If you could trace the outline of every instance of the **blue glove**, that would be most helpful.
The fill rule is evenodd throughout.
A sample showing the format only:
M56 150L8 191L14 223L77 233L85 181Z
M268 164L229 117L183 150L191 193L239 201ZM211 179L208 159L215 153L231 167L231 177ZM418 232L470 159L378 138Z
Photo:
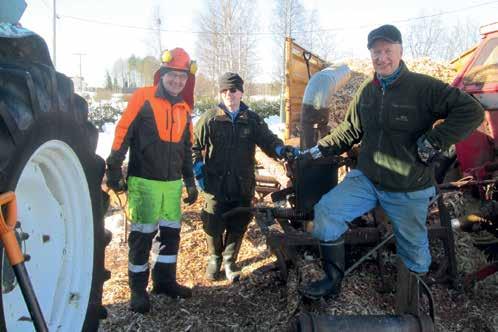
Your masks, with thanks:
M204 183L204 163L201 161L197 161L193 166L193 171L197 186L198 186L203 192L205 188Z
M280 145L275 148L276 155L277 154L280 158L284 158L286 160L293 159L300 155L300 151L299 149L289 145Z
M323 157L323 155L318 145L317 145L313 147L302 151L301 154L306 156L306 155L310 157L314 160Z

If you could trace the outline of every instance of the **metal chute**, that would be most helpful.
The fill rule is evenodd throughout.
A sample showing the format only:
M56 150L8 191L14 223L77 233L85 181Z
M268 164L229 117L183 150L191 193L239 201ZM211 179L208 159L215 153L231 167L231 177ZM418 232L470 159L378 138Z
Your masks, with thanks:
M347 65L342 65L335 67L329 67L322 70L312 76L306 87L302 103L300 123L301 123L301 148L309 148L315 145L318 139L324 136L328 131L329 114L333 95L346 84L350 77L350 71Z

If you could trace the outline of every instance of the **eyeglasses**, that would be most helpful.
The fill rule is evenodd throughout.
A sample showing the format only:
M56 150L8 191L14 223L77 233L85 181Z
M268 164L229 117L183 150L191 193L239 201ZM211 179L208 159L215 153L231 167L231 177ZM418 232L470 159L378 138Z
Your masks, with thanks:
M229 89L225 89L220 92L222 93L226 93L228 91L231 93L235 93L239 90L235 88L231 88Z
M187 80L188 78L188 74L185 72L177 72L171 71L166 73L167 77L173 79L173 80L176 79L183 81Z

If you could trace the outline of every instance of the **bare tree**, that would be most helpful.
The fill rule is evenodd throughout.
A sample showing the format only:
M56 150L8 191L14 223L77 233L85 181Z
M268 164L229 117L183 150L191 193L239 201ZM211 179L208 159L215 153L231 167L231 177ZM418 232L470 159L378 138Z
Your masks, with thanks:
M234 71L239 73L246 81L250 82L255 77L256 51L256 37L253 33L257 27L257 17L254 15L255 11L255 1L233 0L211 0L206 2L206 7L199 15L199 28L200 34L197 43L197 52L200 69L208 80L215 82L218 76L227 71ZM212 91L212 96L216 95L216 88L213 84Z
M464 22L458 21L451 27L449 29L444 42L445 48L444 46L440 55L442 60L451 60L456 57L461 53L465 51L473 46L478 42L480 37L478 32L479 26L476 22L468 18Z
M434 57L439 55L443 46L441 42L446 33L444 29L443 25L439 16L428 17L422 11L421 16L425 16L427 17L421 19L410 25L405 40L405 48L413 58L428 57Z
M274 35L275 61L276 59L274 72L276 77L283 83L284 63L284 52L285 38L289 37L293 38L304 47L308 46L306 37L305 37L303 32L306 26L306 22L305 9L299 0L276 0L274 4L271 30Z
M331 57L334 52L334 37L332 33L321 29L320 19L318 10L314 9L310 11L307 11L300 0L276 0L273 12L273 22L271 29L274 34L275 55L276 62L275 73L278 78L283 81L284 42L286 37L291 37L299 44L309 51L316 54L325 59Z
M448 27L442 24L440 17L435 15L431 16L429 15L409 26L407 36L404 42L405 48L413 58L426 57L445 61L450 60L477 43L479 37L478 30L478 24L471 19L467 19L463 22L458 21L452 26ZM421 17L425 14L421 12Z
M126 59L119 59L114 62L112 73L114 88L122 87L126 87L149 86L153 84L153 76L156 70L160 67L160 62L156 57L148 56L141 58L133 55Z
M114 62L112 70L112 75L117 81L116 87L117 86L123 87L128 86L127 73L127 59L119 59Z
M321 28L319 11L316 9L314 9L305 14L307 15L306 19L307 23L305 24L306 29L303 33L303 40L302 45L310 51L324 59L328 59L332 58L335 54L334 47L335 41L334 34Z

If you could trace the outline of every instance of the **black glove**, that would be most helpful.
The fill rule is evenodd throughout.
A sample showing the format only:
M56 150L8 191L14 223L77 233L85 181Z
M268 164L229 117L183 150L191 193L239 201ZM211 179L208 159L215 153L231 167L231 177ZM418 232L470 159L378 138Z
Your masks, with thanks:
M196 202L196 201L198 197L198 191L196 187L195 182L193 179L189 179L188 181L185 181L186 187L187 197L183 199L183 202L189 204L187 205L191 205Z
M106 172L107 179L107 183L106 183L108 187L117 193L123 192L127 190L127 185L122 173L121 167L111 166L108 165Z
M429 142L425 136L426 135L422 135L417 141L417 148L418 156L422 163L429 165L435 158L440 152L440 150L435 147Z

